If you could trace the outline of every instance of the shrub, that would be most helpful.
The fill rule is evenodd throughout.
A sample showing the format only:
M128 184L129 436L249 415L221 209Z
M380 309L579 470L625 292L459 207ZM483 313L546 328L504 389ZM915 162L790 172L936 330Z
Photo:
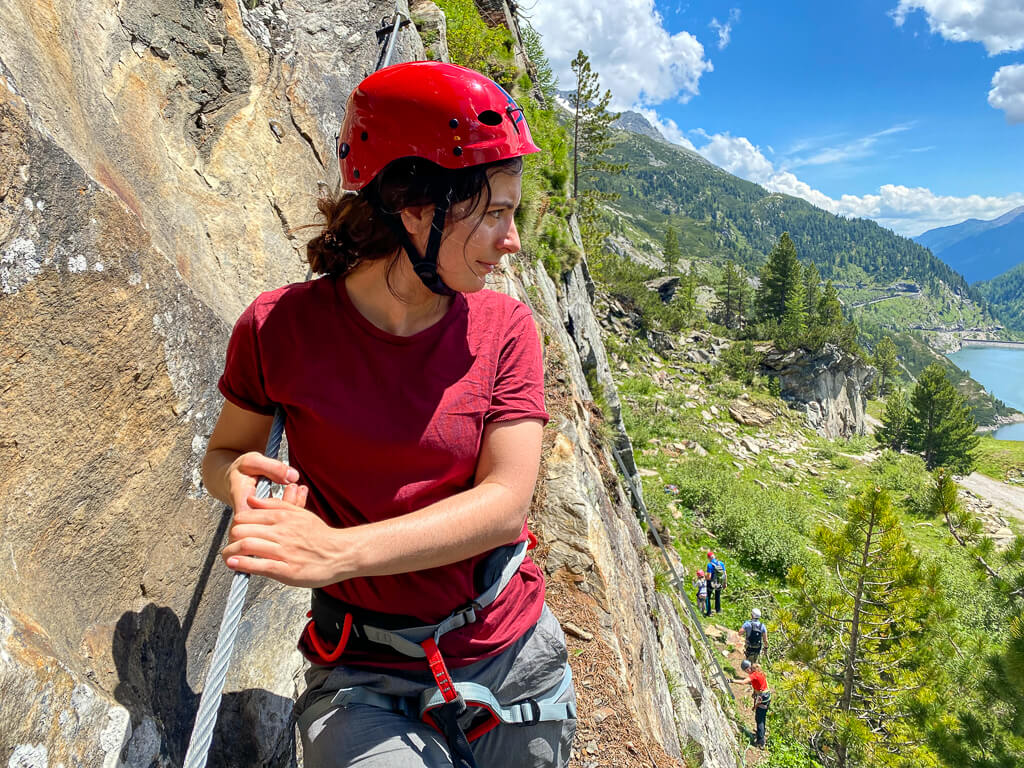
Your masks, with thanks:
M843 470L849 470L853 465L853 460L847 456L839 454L837 454L832 457L831 462L836 469Z
M720 542L732 548L754 567L766 574L783 577L790 566L802 558L804 549L801 535L806 521L804 510L789 495L777 490L764 490L751 481L734 477L729 467L712 457L690 459L682 465L673 478L679 489L679 502L695 510L703 516Z
M846 484L838 478L834 477L829 477L822 485L822 492L827 496L834 499L842 496L847 490Z

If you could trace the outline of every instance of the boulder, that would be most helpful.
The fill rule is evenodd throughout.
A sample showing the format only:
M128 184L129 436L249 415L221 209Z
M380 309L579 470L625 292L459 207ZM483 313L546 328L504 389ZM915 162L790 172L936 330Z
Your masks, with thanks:
M728 406L729 415L737 422L746 426L753 426L762 427L771 423L775 418L773 414L765 408L749 403L749 401L741 399L737 399L732 401Z
M785 352L774 350L767 352L762 361L762 371L780 380L782 397L794 408L803 412L808 425L824 436L831 438L848 437L866 432L865 410L866 390L873 378L874 370L860 359L832 344L826 344L819 351L796 350Z

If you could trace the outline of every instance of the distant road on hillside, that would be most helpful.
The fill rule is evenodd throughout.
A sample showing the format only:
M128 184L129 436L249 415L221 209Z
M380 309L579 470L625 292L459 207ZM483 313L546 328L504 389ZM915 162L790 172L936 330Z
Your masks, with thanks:
M1024 342L1019 342L985 339L961 338L961 346L994 347L1020 349L1024 348Z

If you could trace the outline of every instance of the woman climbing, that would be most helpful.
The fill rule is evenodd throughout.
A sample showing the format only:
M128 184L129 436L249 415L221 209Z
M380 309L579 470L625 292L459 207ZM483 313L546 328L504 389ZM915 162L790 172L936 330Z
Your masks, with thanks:
M234 517L223 556L229 568L313 589L311 617L298 644L311 665L296 710L306 766L566 766L575 729L575 697L561 628L544 603L544 578L528 555L525 519L537 478L545 413L540 345L529 308L505 295L482 289L501 257L521 248L514 217L521 195L522 156L537 151L520 108L498 84L470 70L433 61L390 66L367 77L351 94L338 144L343 193L318 203L326 225L306 248L311 269L324 277L261 294L243 313L232 332L220 389L226 400L204 460L203 479L211 494L234 507ZM261 454L277 407L285 411L290 467ZM259 500L252 493L259 475L285 486L283 498Z

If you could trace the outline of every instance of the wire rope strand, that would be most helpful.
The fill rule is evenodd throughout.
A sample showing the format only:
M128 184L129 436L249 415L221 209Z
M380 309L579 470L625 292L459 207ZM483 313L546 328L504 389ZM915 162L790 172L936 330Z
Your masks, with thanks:
M199 705L183 768L205 768L224 686L249 582L249 573L234 572L225 609ZM285 421L284 410L279 407L276 411L265 453L269 458L276 459L280 449ZM256 485L255 498L264 499L269 497L272 484L267 478L261 476ZM231 513L230 507L225 507L226 512Z
M636 487L633 477L627 471L623 461L618 452L613 448L612 452L629 487L637 507L654 538L671 573L676 590L683 598L692 620L698 631L707 652L714 663L723 690L733 699L735 698L715 653L689 598L685 585L668 554L665 546L649 514L640 492Z

